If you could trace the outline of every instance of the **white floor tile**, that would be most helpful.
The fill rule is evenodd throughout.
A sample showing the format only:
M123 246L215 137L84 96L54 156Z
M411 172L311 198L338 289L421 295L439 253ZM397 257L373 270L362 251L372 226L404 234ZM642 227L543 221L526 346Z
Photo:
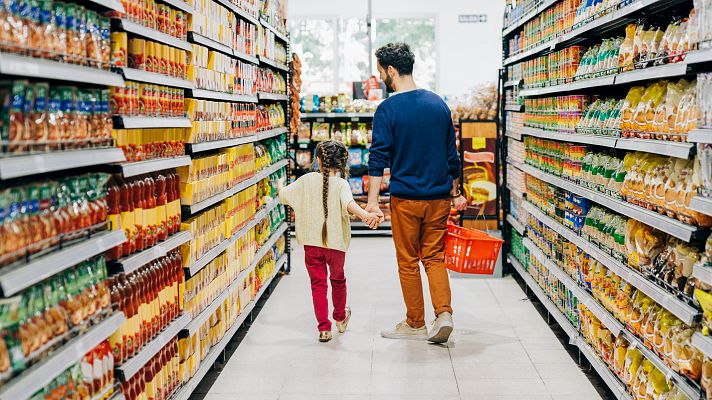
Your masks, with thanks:
M451 279L455 328L452 339L447 345L439 346L421 342L387 340L380 337L380 331L391 328L406 317L399 283L392 241L379 238L358 238L353 240L346 267L349 305L354 309L349 331L342 336L334 331L334 340L325 344L317 342L317 330L301 248L295 250L291 275L284 277L212 387L205 400L332 400L433 400L512 400L597 399L594 388L565 350L547 324L512 277L493 280ZM430 323L434 317L427 286L427 278L423 275L426 322Z

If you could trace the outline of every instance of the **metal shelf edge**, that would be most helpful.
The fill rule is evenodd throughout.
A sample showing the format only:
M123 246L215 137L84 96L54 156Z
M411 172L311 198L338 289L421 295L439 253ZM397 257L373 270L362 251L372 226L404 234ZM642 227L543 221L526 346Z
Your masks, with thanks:
M158 128L190 128L192 125L190 118L170 117L147 117L117 116L113 118L125 129Z
M0 53L0 74L9 75L65 81L119 87L124 87L124 80L120 75L108 70L60 62L29 57L8 53Z
M525 227L522 223L517 220L510 214L508 214L506 218L507 222L521 235L525 235Z
M11 296L76 264L110 249L126 241L124 231L110 231L98 234L87 240L77 243L58 251L50 253L27 264L5 268L0 273L0 285L4 296Z
M124 177L131 177L148 173L190 165L192 161L189 156L179 156L179 157L133 162L125 163L120 165Z
M56 171L93 166L102 164L126 161L123 151L118 148L103 148L99 149L87 149L37 154L0 158L0 180L9 179Z
M698 128L694 129L688 133L688 142L701 143L708 144L712 144L712 128Z
M164 256L170 251L193 239L190 231L180 231L165 240L150 248L121 260L114 263L118 266L123 273L129 273L154 260Z
M125 19L119 19L122 28L128 32L153 40L187 51L192 51L192 47L190 43L172 36L144 26Z
M126 80L143 82L187 89L193 88L193 84L189 81L185 79L174 77L153 72L144 71L137 69L125 67L122 67L117 69L119 70Z

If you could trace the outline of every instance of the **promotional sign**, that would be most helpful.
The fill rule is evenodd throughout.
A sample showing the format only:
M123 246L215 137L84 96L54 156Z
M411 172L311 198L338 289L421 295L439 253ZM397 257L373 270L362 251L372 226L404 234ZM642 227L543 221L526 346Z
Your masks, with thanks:
M462 181L463 193L468 202L468 207L464 213L464 218L468 219L473 218L498 219L499 215L499 164L497 144L497 123L493 121L476 121L460 120L460 150L462 161Z

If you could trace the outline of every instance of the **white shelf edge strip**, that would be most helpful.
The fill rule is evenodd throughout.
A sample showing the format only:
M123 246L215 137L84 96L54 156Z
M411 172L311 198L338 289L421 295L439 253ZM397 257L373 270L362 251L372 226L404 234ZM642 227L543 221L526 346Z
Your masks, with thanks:
M173 117L148 117L118 116L117 118L121 123L125 129L157 128L188 128L192 127L192 123L189 118Z
M118 148L102 148L100 149L87 149L71 151L53 152L38 154L0 158L0 179L10 179L44 173L111 163L126 161L123 151Z
M524 201L524 208L532 215L550 228L556 231L587 254L597 260L617 275L654 300L661 306L671 312L678 318L688 325L693 324L700 312L693 307L678 299L673 295L630 268L621 263L596 246L547 215L530 202Z
M288 37L283 33L279 31L273 26L265 20L262 18L260 18L260 22L262 26L271 31L275 34L275 36L283 41L288 43L289 41Z
M4 75L13 75L27 77L59 80L117 87L124 87L124 81L121 76L108 70L35 58L6 53L0 53L0 73Z
M698 195L691 199L689 207L690 209L707 215L712 216L712 198L705 197Z
M709 285L712 285L712 266L703 265L699 263L693 266L693 277Z
M190 165L192 161L189 156L181 156L177 157L126 163L121 165L122 171L124 177L131 177L148 173Z
M702 352L708 357L712 357L712 337L708 336L704 336L701 332L695 332L692 338L692 344L698 349Z
M689 132L687 141L697 143L712 144L712 128L697 128Z
M233 56L234 54L232 48L222 43L216 41L203 35L193 31L189 31L189 38L192 37L193 42L204 46L209 48L209 49Z
M619 213L642 222L687 242L690 242L693 235L699 229L666 216L647 210L624 201L612 198L604 194L596 192L542 171L527 164L522 164L521 169L528 174L537 178L595 202Z
M626 329L622 323L616 319L604 308L590 294L574 284L572 278L564 279L568 275L546 257L536 245L528 239L524 239L524 244L537 259L548 269L558 277L566 287L570 289L578 299L592 311L592 312L611 332L615 336L623 335L631 344L636 346L644 356L671 380L692 399L699 398L700 392L693 387L689 385L685 379L675 372L661 359L653 352L646 348L640 339ZM572 284L575 286L568 286Z
M220 293L217 298L213 300L209 306L198 314L184 329L191 334L195 333L215 312L222 304L228 295L232 293L257 266L264 257L286 230L286 222L285 228L276 230L268 240L257 251L252 262L245 270L240 272L235 280L229 284L227 288Z
M163 257L172 250L193 239L190 231L180 231L171 236L164 241L157 244L157 245L119 261L115 263L121 266L121 271L125 273L129 273L161 257Z
M191 152L196 153L211 150L231 147L263 140L281 135L288 132L288 128L284 127L280 127L257 133L256 134L243 137L207 142L191 144L189 142Z
M521 222L517 220L510 214L508 214L506 218L506 219L510 224L520 235L524 235L525 231L525 227Z
M373 118L376 113L370 113L365 113L301 113L300 116L301 119L322 118Z
M33 285L81 262L87 259L102 253L124 242L126 238L123 231L111 231L96 234L88 239L69 246L61 250L50 253L26 264L6 268L0 271L0 284L4 296L11 296Z
M125 380L129 380L133 376L156 354L172 339L190 322L190 316L186 314L182 314L165 327L162 332L158 334L155 338L148 343L133 357L115 369L122 374Z
M632 400L630 396L627 392L624 386L616 376L600 359L580 335L578 331L545 294L540 287L528 273L524 269L517 259L510 254L509 261L535 295L539 300L556 320L560 327L566 332L570 339L571 343L576 345L581 351L618 399Z
M282 256L275 266L275 273L265 282L253 301L244 307L235 321L233 325L220 340L217 345L213 346L204 360L200 362L200 366L195 374L180 390L171 400L188 400L193 392L198 386L204 377L211 368L219 356L250 314L256 304L273 281L282 265L286 262L286 256Z
M225 101L236 102L257 103L259 99L255 96L247 95L235 94L204 89L195 88L190 90L190 95L195 98L207 99L212 100L220 100Z
M159 73L145 71L126 67L122 67L120 70L126 80L136 81L181 88L188 89L193 88L193 84L189 81L184 79L161 74Z
M87 353L115 332L123 323L125 319L123 313L117 312L105 319L85 333L72 339L59 349L43 359L40 363L33 366L5 385L0 391L0 400L22 400L30 398L34 393L47 385L57 376L71 366L77 363Z
M287 165L288 160L282 160L257 173L254 177L246 179L246 180L240 183L235 187L198 203L190 206L190 213L194 214L240 192L269 176Z
M145 37L152 40L187 51L192 51L192 45L186 41L183 40L153 29L148 28L144 26L122 18L120 21L123 29L134 34Z

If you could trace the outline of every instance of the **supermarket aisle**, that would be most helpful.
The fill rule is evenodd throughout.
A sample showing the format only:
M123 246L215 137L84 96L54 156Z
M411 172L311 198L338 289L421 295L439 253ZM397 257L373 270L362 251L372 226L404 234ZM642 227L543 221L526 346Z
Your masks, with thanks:
M347 261L349 302L354 312L348 332L327 344L318 343L310 296L308 278L303 266L302 249L296 251L291 275L282 279L243 341L230 359L205 398L209 400L224 400L240 398L255 400L378 399L521 399L601 399L594 387L565 350L556 337L513 279L491 280L455 279L453 285L456 330L453 342L447 348L421 342L385 340L380 337L379 331L402 319L403 311L391 239L379 238L356 238Z

